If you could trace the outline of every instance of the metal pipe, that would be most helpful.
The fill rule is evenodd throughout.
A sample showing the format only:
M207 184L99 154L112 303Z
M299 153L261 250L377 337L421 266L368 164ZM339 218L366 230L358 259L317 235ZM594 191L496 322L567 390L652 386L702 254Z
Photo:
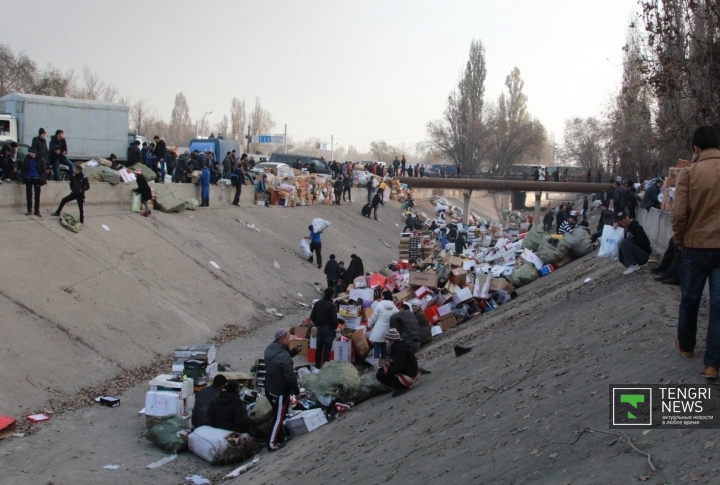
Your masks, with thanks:
M433 178L423 177L399 177L399 182L407 185L411 188L450 189L473 189L507 191L519 190L524 191L562 192L583 193L597 193L605 189L611 188L612 184L606 183L560 182L536 181L498 180Z

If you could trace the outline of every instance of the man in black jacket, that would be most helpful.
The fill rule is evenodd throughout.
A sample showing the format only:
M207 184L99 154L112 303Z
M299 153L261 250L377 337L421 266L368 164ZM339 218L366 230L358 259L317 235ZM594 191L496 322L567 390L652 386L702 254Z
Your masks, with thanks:
M282 329L275 332L274 340L265 350L264 357L266 372L266 385L265 389L266 395L273 408L273 415L271 425L271 431L268 446L269 451L275 451L283 447L284 443L280 442L283 424L288 408L291 393L299 398L299 388L293 364L293 357L299 352L298 348L289 350L291 339L288 329Z
M384 203L382 199L382 194L378 192L379 193L376 193L372 200L371 207L372 211L373 209L373 214L374 220L378 220L377 213L378 205L383 205L384 207Z
M640 206L642 209L646 209L649 212L652 207L659 209L661 208L661 204L659 200L659 196L662 190L663 184L663 180L659 178L655 180L655 183L651 184L645 192Z
M56 130L56 134L51 137L49 145L50 155L50 165L54 173L55 181L60 181L60 174L59 165L62 164L67 166L69 171L67 176L71 179L74 174L74 166L72 162L67 159L68 148L66 139L64 137L64 130Z
M353 177L351 173L344 176L343 183L343 191L342 195L343 201L347 202L352 203L351 190L353 183ZM347 193L347 198L345 197Z
M616 215L617 221L613 228L622 227L625 229L625 237L618 243L618 253L619 261L625 266L624 275L629 275L640 269L640 267L648 262L652 250L650 241L641 225L635 220L630 219L625 213L619 211Z
M329 255L329 261L327 262L324 271L325 275L326 273L327 287L330 288L335 289L337 284L339 280L339 267L338 263L334 254Z
M389 361L379 368L376 374L377 381L395 389L392 396L396 397L407 391L414 383L418 377L419 370L417 360L413 352L405 343L401 338L398 330L392 328L385 334L385 340L388 351Z
M212 385L205 387L196 394L195 403L192 414L192 423L194 429L204 425L213 426L213 419L211 415L212 404L216 401L222 389L227 382L226 376L220 374L214 377Z
M338 326L337 308L332 299L334 292L334 288L330 287L324 290L324 296L314 304L310 317L316 329L316 341L317 339L315 358L315 364L316 368L320 369L324 363L330 361L330 355L335 337L335 331Z
M416 353L420 347L421 343L421 338L420 325L418 319L411 310L408 304L404 302L402 309L390 317L390 327L398 330L399 333L405 344L411 349L413 353Z
M565 210L565 205L561 204L558 209L558 211L556 217L556 230L559 235L559 230L566 217Z
M615 188L613 192L613 209L616 215L621 212L626 213L627 189L620 184L617 180L614 184Z
M35 150L38 159L44 159L46 166L50 159L47 141L46 138L46 132L44 128L40 128L38 132L38 136L33 138L31 144L31 148Z
M127 149L127 166L131 167L137 163L141 163L142 159L140 145L141 144L139 140L135 140Z
M166 142L156 135L154 136L155 146L153 154L157 158L156 163L153 167L158 175L156 179L156 183L164 183L166 168L165 156L167 151L167 147Z
M272 412L253 418L249 417L247 413L246 403L240 398L239 393L241 388L237 381L227 381L222 391L218 393L217 398L211 403L209 415L212 421L212 426L215 428L242 433L249 433L252 427L262 423L270 419ZM193 409L193 421L195 411Z
M359 276L364 276L364 268L362 259L355 254L351 254L351 261L346 271L344 282L346 287L353 283L355 278Z
M57 210L53 213L51 215L59 217L65 204L73 200L76 200L79 208L79 220L81 224L84 223L84 208L85 192L90 189L88 178L83 174L81 165L74 166L74 174L70 181L71 194L62 199Z

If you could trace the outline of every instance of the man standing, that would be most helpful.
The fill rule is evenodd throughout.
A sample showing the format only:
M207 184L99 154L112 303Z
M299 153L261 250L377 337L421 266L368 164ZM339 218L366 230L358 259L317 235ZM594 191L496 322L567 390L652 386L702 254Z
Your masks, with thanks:
M621 212L621 213L625 213L626 209L627 189L621 185L619 181L615 181L614 185L615 187L613 193L613 209L616 215Z
M230 177L230 174L232 170L233 165L232 156L232 152L227 152L226 156L223 160L222 166L223 170L222 178L226 179Z
M209 207L210 186L210 182L211 176L209 167L207 161L206 161L202 171L202 173L198 181L201 186L201 202L200 207Z
M359 276L364 276L364 267L362 259L355 254L351 254L351 261L346 271L345 276L344 283L346 287L353 283L355 278Z
M562 203L558 209L558 211L556 217L556 228L557 234L560 234L560 229L566 217L565 212L565 207Z
M292 359L298 352L297 348L289 350L291 339L288 329L282 329L275 332L274 340L265 350L264 357L266 372L266 385L265 389L266 395L272 406L273 412L270 437L268 443L268 450L272 452L282 448L285 444L280 442L283 423L288 410L289 402L291 393L299 399L300 393Z
M155 148L153 153L157 160L157 166L154 167L157 173L159 167L159 175L156 179L156 183L164 183L165 173L166 173L165 156L167 151L167 147L166 142L157 135L154 136Z
M351 190L353 183L353 179L352 174L345 174L343 180L343 187L342 198L344 202L352 203L351 194ZM347 194L347 199L346 197Z
M462 164L460 163L458 163L457 168L457 178L461 178L461 174Z
M339 273L340 269L338 263L334 254L331 254L328 261L325 266L324 272L326 276L327 283L327 287L330 288L335 289L336 286L339 280Z
M335 332L338 326L337 307L333 301L334 287L329 287L324 290L323 298L317 301L314 305L311 313L310 318L316 328L316 338L317 342L316 346L315 365L317 369L321 369L323 364L330 361L330 355L335 337Z
M46 166L50 159L49 154L48 146L46 138L46 132L44 128L40 128L38 132L38 136L32 139L31 148L35 150L37 160L43 159Z
M401 163L401 172L402 176L405 176L406 174L406 159L404 155L402 157Z
M653 207L659 209L661 208L661 204L659 200L659 196L662 190L663 184L663 180L659 178L655 180L655 183L651 184L645 192L640 207L648 211Z
M372 200L371 207L373 211L374 220L378 221L377 213L377 209L379 204L384 206L380 190L374 196Z
M322 247L321 236L319 232L315 232L312 225L308 225L308 229L310 232L309 236L304 239L310 240L310 248L311 254L307 261L313 263L313 256L312 254L314 251L317 258L317 267L322 269L321 258L321 251Z
M625 228L625 237L618 243L618 257L620 262L625 266L624 275L629 275L640 269L640 267L648 262L652 250L650 241L639 222L631 219L623 212L616 213L616 222L613 226L615 230L618 226Z
M193 428L197 429L201 426L212 426L213 422L210 412L213 404L219 396L222 389L225 385L227 381L226 377L221 374L217 374L213 380L212 385L205 387L196 394L195 405L192 414L192 422Z
M79 220L82 225L84 222L84 207L85 193L90 188L88 179L83 173L82 168L79 164L73 167L74 173L70 181L71 194L63 198L60 203L57 210L53 213L51 215L59 217L65 204L73 200L76 200L79 208Z
M245 174L243 170L243 163L237 163L233 172L230 177L232 184L235 188L235 195L232 204L239 207L239 202L241 194L241 189L244 184Z
M584 196L583 203L583 212L582 214L583 220L587 220L587 212L589 208L589 201L587 197L588 196Z
M23 164L23 182L26 187L26 192L27 210L26 215L30 216L32 212L34 200L34 213L37 217L42 217L39 208L41 187L46 184L46 163L45 159L38 155L34 148L29 149ZM34 192L34 199L33 198L33 190Z
M398 171L400 166L400 162L396 156L395 158L392 163L392 164L394 171L395 176L400 176L399 172Z
M680 278L682 295L679 310L677 347L684 357L693 357L696 340L698 311L706 280L709 279L709 315L703 376L709 379L717 379L720 365L720 222L720 194L716 191L720 184L720 135L714 127L700 126L693 134L692 143L695 156L689 166L680 171L678 175L672 213L673 240L678 249L683 251Z

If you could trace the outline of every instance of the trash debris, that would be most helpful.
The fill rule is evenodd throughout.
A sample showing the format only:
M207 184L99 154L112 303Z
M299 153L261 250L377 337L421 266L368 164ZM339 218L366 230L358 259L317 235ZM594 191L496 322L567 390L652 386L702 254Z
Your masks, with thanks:
M249 229L259 233L260 232L259 230L254 224L245 222L245 221L238 219L237 221Z
M318 282L315 282L314 285L315 288L318 293L323 294L324 292L322 284Z
M390 245L381 240L379 241L382 242L386 247L391 248L393 248Z
M270 314L274 314L278 311L277 310L276 308L266 308L265 311L266 313Z
M175 460L178 456L177 454L173 454L168 456L167 456L158 461L152 463L146 466L148 467L145 468L152 469L157 468L171 461Z
M280 267L279 263L275 260L274 262L274 266L276 269L280 269Z
M195 485L202 485L211 484L210 480L199 475L193 475L191 476L186 476L185 479L190 481Z
M260 456L256 455L250 463L241 466L232 471L227 475L223 478L234 478L245 472L249 469L257 464L260 460Z
M114 464L113 464L110 464L103 466L104 469L113 470L119 469L122 466Z
M25 418L28 420L35 423L47 421L51 418L50 417L44 414L32 414L34 415L29 415Z
M106 231L110 232L110 230L109 226L108 226L104 224L102 224L102 228Z
M455 345L454 349L456 357L459 357L470 352L473 349L470 347L463 347Z
M68 213L63 213L60 218L60 224L67 229L75 233L79 233L82 227L82 223L79 222L73 215Z
M300 305L304 307L309 307L309 305L303 302L296 302Z
M218 269L220 269L220 267L216 262L212 261L210 261L210 264L214 267Z
M584 282L584 283L588 283L588 282L592 281L592 278L589 278L589 277L585 279Z
M11 437L15 437L20 438L25 436L25 433L15 433L11 435L13 436Z

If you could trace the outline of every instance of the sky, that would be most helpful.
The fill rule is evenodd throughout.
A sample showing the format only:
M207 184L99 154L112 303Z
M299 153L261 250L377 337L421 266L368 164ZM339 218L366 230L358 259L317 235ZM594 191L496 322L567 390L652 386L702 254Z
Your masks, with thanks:
M183 91L195 120L211 110L206 122L217 123L229 112L232 97L244 98L250 110L258 97L277 123L273 133L282 133L285 123L292 139L317 138L365 151L375 139L408 146L427 139L426 124L442 117L447 98L467 60L472 39L484 42L487 66L486 97L495 101L504 88L504 79L515 66L521 70L530 111L559 142L565 119L599 115L620 84L622 73L622 50L631 16L636 10L636 0L364 0L37 0L12 3L13 19L34 19L30 30L26 21L5 22L0 40L16 51L23 51L42 68L48 65L80 73L86 65L133 102L144 99L168 122L176 94Z

